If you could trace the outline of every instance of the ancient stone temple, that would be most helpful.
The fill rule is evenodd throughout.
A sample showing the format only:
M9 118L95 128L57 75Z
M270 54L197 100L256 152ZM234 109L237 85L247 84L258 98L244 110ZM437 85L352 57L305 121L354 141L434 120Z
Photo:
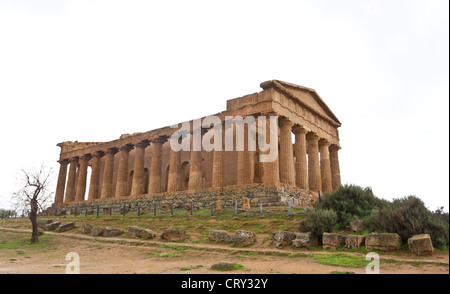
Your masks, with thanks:
M337 188L341 184L338 154L340 148L338 129L341 123L317 93L312 89L276 80L261 83L262 91L227 101L227 110L214 115L224 123L227 117L268 117L277 117L278 156L271 162L260 162L260 155L269 151L260 149L250 150L249 124L244 124L244 151L238 151L236 147L231 151L226 149L209 151L196 149L176 151L170 146L170 138L178 129L169 126L143 133L125 134L116 140L108 142L65 142L57 144L62 148L59 159L60 167L56 190L54 206L68 206L77 204L101 203L105 201L119 201L135 199L145 199L149 201L158 201L163 199L188 200L194 199L207 201L212 199L248 197L256 201L284 201L288 198L296 199L303 204L310 204L317 197L318 191L327 192ZM217 128L204 128L199 135L206 136ZM192 141L194 137L191 131L188 137ZM218 127L225 132L225 124ZM239 130L235 127L230 130L235 133ZM194 119L190 124L195 124Z

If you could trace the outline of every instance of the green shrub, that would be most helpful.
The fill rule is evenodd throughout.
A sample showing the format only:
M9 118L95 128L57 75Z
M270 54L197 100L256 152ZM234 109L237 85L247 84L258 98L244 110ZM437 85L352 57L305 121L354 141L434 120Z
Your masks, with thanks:
M370 187L365 188L355 185L344 185L331 192L325 193L321 202L316 204L316 208L323 209L331 209L337 212L337 221L340 227L343 228L349 224L349 222L355 219L362 219L376 212L376 209L385 206L387 201L375 197Z
M332 210L322 209L313 209L307 217L307 218L300 221L299 226L299 232L311 232L315 236L319 237L320 240L322 235L325 232L331 232L336 224L337 220L337 216L336 212Z
M448 245L449 241L449 235L448 222L446 223L445 218L438 214L429 211L425 206L422 200L414 196L408 196L394 201L380 209L377 213L367 218L364 222L366 228L373 231L396 233L402 238L403 242L407 242L407 239L417 234L429 234L435 247L440 247Z

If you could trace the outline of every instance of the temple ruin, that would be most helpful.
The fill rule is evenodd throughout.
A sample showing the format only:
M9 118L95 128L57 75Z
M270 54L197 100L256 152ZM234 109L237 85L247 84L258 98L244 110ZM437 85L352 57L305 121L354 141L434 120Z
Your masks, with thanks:
M169 126L147 132L122 135L119 139L108 142L62 142L57 145L62 148L59 158L60 167L53 207L69 207L74 205L100 203L107 201L124 201L138 199L149 201L178 200L192 200L211 201L218 199L249 197L252 202L280 202L292 197L304 205L310 205L317 197L318 191L327 192L337 188L341 183L338 154L340 148L338 128L341 123L317 93L312 89L276 80L261 83L262 91L227 101L226 111L216 114L223 122L226 116L268 116L278 116L278 158L272 162L259 162L261 150L251 151L247 149L249 142L246 138L244 151L172 151L168 140L176 130ZM202 136L211 130L205 129Z

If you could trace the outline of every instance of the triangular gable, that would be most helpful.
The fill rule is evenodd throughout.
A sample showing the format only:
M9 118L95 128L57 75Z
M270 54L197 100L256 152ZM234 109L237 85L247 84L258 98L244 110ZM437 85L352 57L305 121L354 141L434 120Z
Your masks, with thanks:
M270 80L272 81L267 81L260 84L261 88L266 89L270 88L274 88L284 94L295 99L301 104L315 113L339 126L342 125L338 119L326 104L317 93L314 89L312 89L297 85L277 80Z

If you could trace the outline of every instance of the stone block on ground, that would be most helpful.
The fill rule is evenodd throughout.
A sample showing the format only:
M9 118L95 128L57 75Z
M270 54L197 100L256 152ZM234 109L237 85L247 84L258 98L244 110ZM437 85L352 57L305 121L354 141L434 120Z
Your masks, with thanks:
M58 232L62 232L70 230L74 228L75 228L75 222L71 222L63 224L62 224L57 227L56 230Z
M61 223L59 222L51 222L53 223L46 224L44 228L45 230L52 231L57 229L55 228L58 228Z
M215 214L220 213L224 212L223 211L223 201L219 200L218 200L214 202L214 212Z
M103 231L103 236L106 237L114 237L119 235L123 233L123 230L121 229L109 227L105 227Z
M233 245L236 246L247 246L255 243L256 241L256 233L252 231L239 230L235 232L235 235Z
M52 223L53 221L50 219L39 219L38 217L37 221L38 227L44 229L46 228L44 227L48 224Z
M223 230L213 230L209 232L208 237L210 241L214 241L218 243L231 243L233 242L233 238L229 235L227 231Z
M291 245L293 240L296 238L296 234L294 233L289 232L285 231L278 231L274 233L273 232L272 237L273 245L277 248L288 246L290 246Z
M351 222L350 223L350 227L353 232L359 232L363 230L364 229L363 222L360 220L356 220Z
M298 233L297 232L296 237L292 242L292 246L295 248L308 248L316 246L320 245L319 244L318 237L313 235L310 231L305 233Z
M169 229L164 229L160 237L162 239L168 241L183 241L186 239L186 235L185 230Z
M429 234L420 234L412 237L408 239L408 246L410 251L417 255L432 255L434 254L434 250L431 239Z
M352 249L359 248L364 245L365 241L365 236L359 235L347 235L345 239L345 244L344 248L348 249Z
M38 236L40 236L44 234L45 230L43 228L39 228L38 226Z
M365 246L367 250L371 250L373 249L387 252L388 251L392 251L400 249L402 242L401 238L398 234L394 233L372 233L367 236L366 237L365 242Z
M93 228L93 226L89 224L83 224L81 227L80 233L81 232L83 234L90 234Z
M155 237L155 233L152 231L148 229L137 226L129 226L128 228L129 234L133 237L145 239L152 239Z
M102 236L104 231L104 228L102 227L92 227L90 234L90 235L95 237L98 236Z
M332 249L337 249L339 245L340 246L344 246L346 237L344 234L336 233L323 233L322 238L322 242L324 250L325 249L329 248Z

